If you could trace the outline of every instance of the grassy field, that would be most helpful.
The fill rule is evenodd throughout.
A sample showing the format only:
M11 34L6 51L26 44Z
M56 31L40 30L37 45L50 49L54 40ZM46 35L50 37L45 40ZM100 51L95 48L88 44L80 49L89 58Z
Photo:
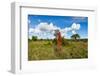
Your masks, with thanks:
M51 40L47 41L49 40L38 40L36 41L28 41L28 59L29 61L34 60L46 60L61 59L75 59L84 58L88 58L88 43L89 42L80 40L78 41L70 41L72 40L67 41L67 44L63 46L62 47L61 53L56 52L54 48L57 46L54 46L53 42Z

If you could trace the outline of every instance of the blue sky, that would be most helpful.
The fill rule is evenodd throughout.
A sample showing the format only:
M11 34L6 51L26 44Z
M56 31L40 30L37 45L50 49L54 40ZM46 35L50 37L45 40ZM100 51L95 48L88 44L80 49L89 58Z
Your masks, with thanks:
M77 33L79 34L81 38L88 38L88 17L76 16L57 16L43 15L28 15L28 21L29 33L29 37L35 36L33 35L40 37L41 35L41 38L50 38L50 37L54 38L52 34L54 33L50 33L53 31L51 31L53 28L61 30L62 34L64 34L63 36L67 38L70 38L70 36ZM67 29L65 32L65 28ZM71 30L68 30L69 29Z

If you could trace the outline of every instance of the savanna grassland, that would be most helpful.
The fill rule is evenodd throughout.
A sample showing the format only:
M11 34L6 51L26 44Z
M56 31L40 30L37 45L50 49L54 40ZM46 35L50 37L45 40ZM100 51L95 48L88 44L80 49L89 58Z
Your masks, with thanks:
M34 41L30 40L28 42L28 59L29 61L34 60L46 60L61 59L77 59L84 58L88 58L88 40L87 39L83 40L85 39L81 40L81 39L76 41L69 39L71 40L67 40L66 38L62 44L62 48L60 53L59 53L56 51L55 50L56 45L54 44L53 40L38 40Z

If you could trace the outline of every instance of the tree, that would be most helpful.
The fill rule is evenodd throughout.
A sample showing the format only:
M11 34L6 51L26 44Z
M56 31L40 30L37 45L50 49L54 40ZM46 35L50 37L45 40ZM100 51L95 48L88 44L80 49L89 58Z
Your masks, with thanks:
M37 40L37 36L32 36L32 40L35 41Z
M80 35L78 34L74 34L70 37L75 40L76 40L80 38Z

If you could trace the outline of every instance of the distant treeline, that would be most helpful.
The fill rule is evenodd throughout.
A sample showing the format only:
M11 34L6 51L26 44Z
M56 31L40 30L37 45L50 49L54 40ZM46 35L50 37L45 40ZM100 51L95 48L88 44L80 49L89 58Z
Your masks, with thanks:
M80 41L87 42L89 40L87 39L78 39L75 41ZM70 41L74 41L76 40L70 39L66 39L65 40Z
M37 39L31 40L33 39L27 39L30 41L51 41L55 39ZM76 41L81 41L86 42L89 40L87 39L77 39ZM70 41L75 41L74 39L65 39L63 40Z

